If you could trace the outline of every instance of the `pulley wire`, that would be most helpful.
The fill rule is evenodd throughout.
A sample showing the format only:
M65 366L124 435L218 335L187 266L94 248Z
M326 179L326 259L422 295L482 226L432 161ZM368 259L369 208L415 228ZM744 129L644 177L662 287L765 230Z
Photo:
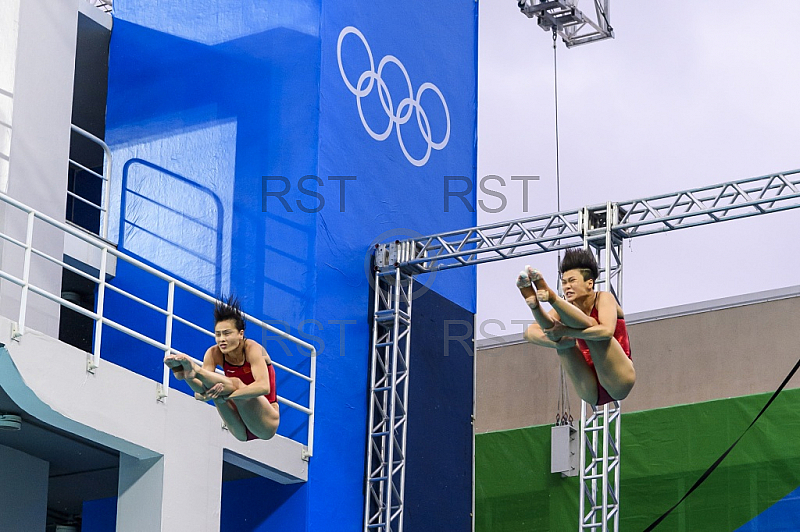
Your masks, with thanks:
M557 64L557 36L556 27L553 28L554 87L555 129L556 165L557 197L557 212L561 212L560 195L560 169L559 146L558 115L558 87ZM570 407L567 380L563 364L559 362L560 370L558 410L556 416L556 425L571 425L573 420ZM557 251L557 264L559 273L561 266L561 250ZM561 285L559 281L558 286L559 296L561 296Z

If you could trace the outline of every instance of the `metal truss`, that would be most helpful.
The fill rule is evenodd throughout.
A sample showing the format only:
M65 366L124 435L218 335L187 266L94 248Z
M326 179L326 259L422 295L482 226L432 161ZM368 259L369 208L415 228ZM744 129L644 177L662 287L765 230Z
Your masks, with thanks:
M610 531L619 532L619 503L620 457L619 450L621 411L617 401L598 407L590 406L587 414L586 404L582 402L581 413L581 430L580 473L581 485L580 508L581 519L579 530L601 531L606 532Z
M599 288L610 291L622 301L622 243L628 238L781 211L800 207L800 170L790 171L625 202L585 207L576 211L567 211L378 245L374 251L375 288L367 465L367 481L364 531L403 532L405 462L412 289L413 277L418 274L548 252L580 246L594 250L600 267ZM621 408L618 402L596 408L582 403L580 473L581 477L580 530L618 531Z
M555 31L563 40L567 47L575 46L614 37L613 30L609 21L609 0L593 0L595 16L589 16L577 8L578 0L518 0L518 5L522 13L529 18L536 18L539 26L546 31Z
M398 242L394 246L398 251L391 263L388 254L376 255L380 266L398 266L409 273L423 273L548 252L583 245L584 237L583 227L587 225L592 245L604 237L607 205L597 205L574 211L567 211L432 235ZM613 204L617 210L618 221L612 220L612 238L622 239L780 211L800 207L800 169L786 172Z
M374 278L374 314L372 334L369 422L369 432L367 444L367 471L364 531L379 530L386 532L399 532L403 530L404 492L406 456L408 381L413 277L397 269L386 271L376 271Z
M618 401L598 407L581 401L580 442L581 446L579 468L581 490L579 531L618 532L619 522L620 441L621 409ZM593 249L601 273L596 284L597 289L611 291L622 304L622 239L614 229L621 217L618 204L608 202L604 210L584 208L581 216L584 239L584 248Z

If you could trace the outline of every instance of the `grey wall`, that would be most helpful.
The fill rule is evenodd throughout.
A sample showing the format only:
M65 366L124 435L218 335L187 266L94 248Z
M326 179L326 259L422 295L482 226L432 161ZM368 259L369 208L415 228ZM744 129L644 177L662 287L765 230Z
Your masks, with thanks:
M46 523L49 463L9 447L0 446L0 529L10 531L45 532Z
M633 324L629 328L637 382L629 397L622 403L623 413L765 392L775 390L800 356L800 297L795 297ZM477 351L476 432L503 430L553 422L557 407L559 370L557 356L552 350L521 343ZM578 418L580 401L569 384L572 414ZM795 376L787 387L800 387L800 376Z

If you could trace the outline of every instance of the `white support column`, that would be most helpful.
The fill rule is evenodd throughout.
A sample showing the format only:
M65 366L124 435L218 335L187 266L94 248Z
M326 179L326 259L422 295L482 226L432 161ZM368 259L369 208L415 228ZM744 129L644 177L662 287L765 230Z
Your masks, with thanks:
M120 454L119 469L119 478L117 508L117 532L133 532L137 531L148 532L161 530L162 505L162 491L164 467L164 456L140 460L125 454Z
M220 530L222 453L208 453L205 446L199 445L194 448L182 445L179 450L176 445L173 451L157 458L139 459L121 453L117 513L117 532L169 532L175 530L185 530L215 532ZM173 443L178 444L179 438L175 438Z

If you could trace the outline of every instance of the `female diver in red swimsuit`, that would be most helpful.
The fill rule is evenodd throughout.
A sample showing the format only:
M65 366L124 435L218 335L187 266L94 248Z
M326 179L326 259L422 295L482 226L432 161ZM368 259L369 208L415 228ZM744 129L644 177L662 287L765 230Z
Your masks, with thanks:
M175 377L186 382L195 393L196 398L203 401L212 400L229 431L240 441L272 438L276 433L280 419L275 387L275 374L269 355L259 343L244 337L245 324L238 300L231 296L226 302L217 302L214 311L216 344L206 351L201 368L187 355L170 355L165 358L165 364L171 368ZM215 373L216 366L222 366L226 376Z
M566 251L561 264L561 281L565 299L561 299L546 283L539 272L527 266L517 279L517 284L536 321L525 332L525 339L533 344L555 348L579 396L587 403L598 406L627 397L635 382L635 371L632 363L630 346L622 309L613 294L594 290L594 284L599 274L595 258L590 250L572 249ZM549 302L553 308L547 313L543 310L539 302Z

